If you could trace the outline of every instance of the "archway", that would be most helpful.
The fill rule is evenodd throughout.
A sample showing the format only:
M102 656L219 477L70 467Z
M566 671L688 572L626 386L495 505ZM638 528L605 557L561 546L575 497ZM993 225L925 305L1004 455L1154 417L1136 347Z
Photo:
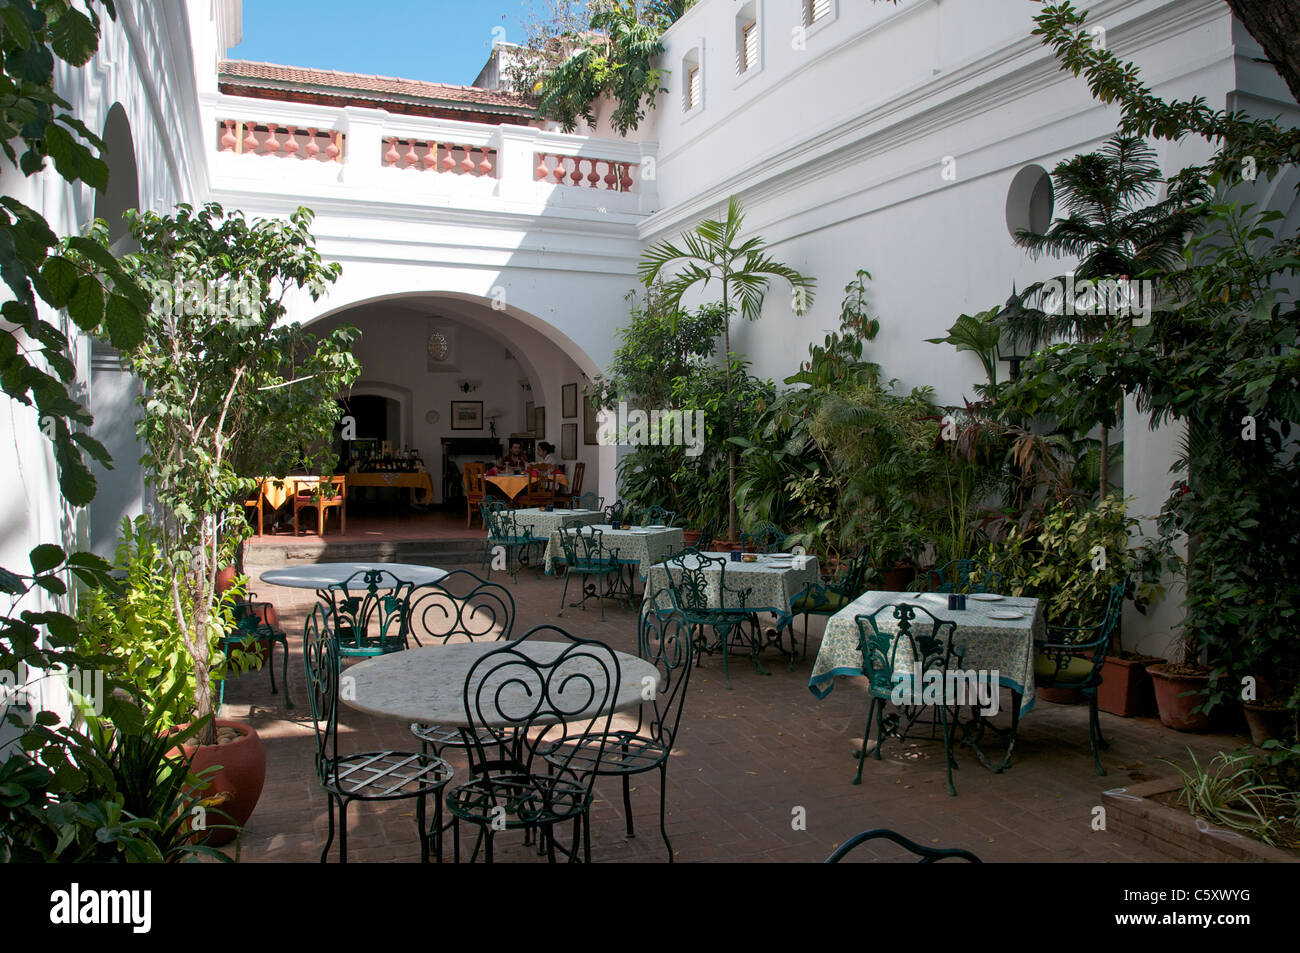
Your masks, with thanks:
M122 371L116 350L98 340L92 342L89 404L94 420L90 433L106 447L115 465L112 471L92 462L91 466L99 488L89 509L90 543L93 552L110 559L113 555L121 519L141 514L145 497L142 471L137 462L141 454L135 431L137 386L132 376ZM130 234L122 212L139 207L139 185L136 155L129 120L120 102L110 108L103 130L104 157L109 169L108 188L95 194L94 215L107 221L113 249L119 255L138 249Z
M377 296L336 308L309 323L318 333L349 323L362 332L354 351L362 366L361 379L351 392L396 398L403 404L401 444L418 452L431 473L438 503L455 497L459 467L468 460L490 458L489 445L518 437L550 441L570 474L581 463L585 470L584 489L598 489L604 456L612 476L613 454L586 441L581 392L598 369L597 364L566 336L532 316L494 306L494 300L446 291Z

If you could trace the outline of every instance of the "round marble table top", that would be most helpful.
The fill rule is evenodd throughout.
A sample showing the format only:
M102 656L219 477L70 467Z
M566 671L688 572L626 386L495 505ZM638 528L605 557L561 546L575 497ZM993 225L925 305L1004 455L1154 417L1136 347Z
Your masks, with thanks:
M370 714L449 727L469 727L464 701L466 679L474 663L483 656L510 643L494 641L426 646L368 659L343 670L339 698L351 707ZM620 679L613 710L618 711L636 706L643 700L649 684L660 684L656 666L635 656L616 652L620 668ZM555 660L572 643L529 640L518 645L519 650L542 665ZM506 711L517 711L528 707L521 696L519 705L510 704L511 685L505 687L500 707ZM581 671L585 664L580 655L566 660L564 671ZM490 673L492 666L485 665L479 675ZM585 666L594 669L595 660L586 660ZM503 720L489 726L499 727L509 723ZM539 718L534 723L545 724L547 719Z
M342 562L338 563L322 563L265 571L258 577L264 582L272 585L320 590L343 583L355 575L353 586L358 589L364 588L364 580L360 573L371 570L379 570L386 574L380 581L380 588L388 588L393 578L419 586L438 582L447 575L447 571L433 567L398 563L377 563Z

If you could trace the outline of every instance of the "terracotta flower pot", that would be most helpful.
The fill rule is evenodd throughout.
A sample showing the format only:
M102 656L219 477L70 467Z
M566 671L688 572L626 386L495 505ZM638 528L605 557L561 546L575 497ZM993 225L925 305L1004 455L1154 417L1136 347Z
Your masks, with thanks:
M222 744L201 746L191 743L181 744L180 749L196 773L218 764L219 769L198 792L204 798L226 797L221 803L210 807L207 812L208 826L231 825L242 829L257 805L266 778L266 755L259 736L251 727L238 722L218 719L214 722L217 728L227 727L236 730L240 737L233 741ZM239 831L228 826L211 830L204 842L209 846L220 846L233 840Z
M695 548L699 541L700 535L700 531L694 530L688 530L683 533L684 540L683 544L685 548Z
M915 567L897 567L879 571L886 591L905 591L916 575Z
M1288 725L1294 716L1290 709L1276 705L1270 705L1246 702L1243 706L1253 745L1261 748L1266 741L1283 736Z
M1149 665L1164 662L1163 658L1152 656L1139 656L1131 658L1108 656L1103 662L1101 683L1098 688L1098 706L1100 710L1123 717L1144 716L1155 714L1157 710L1151 676L1146 670Z
M1160 718L1163 724L1176 730L1187 732L1202 732L1208 730L1210 726L1208 715L1195 710L1204 702L1203 695L1209 684L1209 674L1175 674L1168 671L1169 663L1159 663L1148 666L1147 670L1152 677ZM1197 692L1182 698L1187 692Z

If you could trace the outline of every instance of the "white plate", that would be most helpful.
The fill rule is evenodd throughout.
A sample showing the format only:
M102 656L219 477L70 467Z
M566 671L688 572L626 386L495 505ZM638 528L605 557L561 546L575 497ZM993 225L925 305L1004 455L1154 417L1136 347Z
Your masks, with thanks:
M664 529L669 528L664 524L651 524L645 527L647 529Z
M768 560L766 565L773 568L793 568L793 560Z
M627 532L636 535L649 535L649 528L634 528Z
M988 614L988 618L996 620L1015 620L1022 619L1026 617L1025 613L1005 611L993 612Z
M968 598L976 601L993 602L1003 601L1005 597L1001 595L989 593L971 593Z

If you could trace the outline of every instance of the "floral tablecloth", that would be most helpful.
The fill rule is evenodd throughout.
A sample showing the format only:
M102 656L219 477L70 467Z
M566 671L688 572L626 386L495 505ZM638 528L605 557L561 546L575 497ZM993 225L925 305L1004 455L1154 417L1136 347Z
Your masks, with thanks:
M617 549L619 562L626 565L631 564L638 566L638 574L643 580L646 576L646 568L681 550L684 546L684 530L672 527L660 528L640 527L629 530L614 529L608 524L592 524L602 532L602 545L608 549ZM552 533L544 555L545 570L550 575L554 561L564 562L564 554L558 531Z
M803 568L782 568L771 564L776 557L760 555L756 563L730 562L730 553L705 553L704 555L728 559L725 568L706 568L710 606L721 608L739 607L739 601L729 593L734 590L752 589L746 599L746 606L753 608L774 608L788 613L791 601L807 584L820 581L818 562L814 556L806 556ZM647 601L663 591L655 607L661 609L670 607L668 568L662 562L651 567L645 589ZM728 592L725 606L719 604L719 581L724 579Z
M520 534L527 529L536 539L548 539L559 531L560 527L598 523L604 519L604 513L600 510L569 509L544 510L538 507L514 509L513 514Z
M981 601L968 596L966 610L948 610L946 594L869 591L829 618L808 686L819 699L831 693L836 675L863 675L856 616L869 615L883 606L906 602L925 608L940 620L957 622L953 643L962 653L961 667L968 671L997 672L999 684L1021 694L1020 715L1032 710L1035 699L1034 670L1034 641L1045 641L1046 629L1040 601L1032 598L1006 597L999 601ZM905 672L912 664L909 646L902 644L895 665ZM896 622L889 611L876 618L882 631L895 631ZM992 613L1021 612L1022 618L1012 620L991 618Z

